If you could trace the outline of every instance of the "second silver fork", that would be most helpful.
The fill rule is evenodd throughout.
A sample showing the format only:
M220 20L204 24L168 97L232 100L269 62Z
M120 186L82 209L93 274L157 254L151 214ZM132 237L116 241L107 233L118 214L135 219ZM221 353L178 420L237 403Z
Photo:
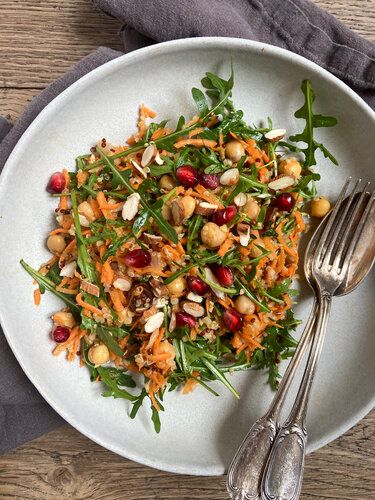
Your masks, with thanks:
M357 182L344 209L341 209L344 196L350 181L349 179L340 195L340 202L336 206L324 230L313 256L312 267L313 289L317 296L318 310L315 327L315 333L304 375L294 404L285 424L281 428L276 437L266 465L262 483L261 496L263 500L295 500L299 498L302 483L304 462L307 438L305 423L307 407L316 370L322 349L332 298L335 292L345 279L353 252L371 210L374 200L374 192L370 197L353 234L352 224L358 214L360 207L365 196L368 183L364 186L352 214L348 216L349 210L356 194L360 181Z

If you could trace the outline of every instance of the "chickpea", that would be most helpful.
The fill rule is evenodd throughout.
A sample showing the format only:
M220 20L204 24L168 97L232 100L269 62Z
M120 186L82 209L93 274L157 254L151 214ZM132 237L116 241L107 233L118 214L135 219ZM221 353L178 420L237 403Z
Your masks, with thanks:
M193 215L196 205L196 201L193 197L189 196L185 196L181 198L181 201L184 207L184 213L185 211L184 219L188 219L189 218Z
M234 303L235 308L239 313L244 314L253 314L255 310L255 306L252 300L246 296L245 295L242 295L238 296Z
M245 153L245 149L243 145L239 142L235 140L230 140L225 146L225 155L227 159L229 159L234 162L238 162Z
M280 174L284 174L291 175L297 179L300 178L302 169L300 162L295 158L294 157L290 157L283 160L279 163L279 172Z
M170 294L176 297L180 297L183 293L185 291L186 283L185 285L185 280L183 276L182 276L177 277L177 278L167 285L166 285Z
M61 254L64 249L65 249L66 245L65 239L60 235L51 235L47 240L46 244L51 253L56 254Z
M72 328L75 326L76 322L72 314L72 313L64 311L59 311L52 316L52 319L56 325L65 327Z
M320 197L311 201L310 212L312 217L322 218L329 212L331 207L330 203L328 199L324 197Z
M99 366L104 364L109 361L109 357L110 357L109 351L106 345L104 344L99 344L91 347L88 352L88 358L91 363L96 366Z
M250 219L255 220L257 219L260 211L260 208L258 204L254 199L250 197L247 201L243 209L246 214Z
M176 184L173 178L169 175L165 174L160 179L159 184L161 188L166 190L169 191L173 189L176 185Z
M214 248L219 247L223 243L226 238L226 232L221 229L218 225L212 222L207 222L202 228L201 232L201 236L202 242L210 248Z
M256 239L251 242L249 246L250 255L252 258L256 258L262 255L263 251L259 248L258 247L265 249L263 241L260 239Z
M84 216L87 220L89 223L94 221L96 217L95 216L94 212L90 204L86 201L84 201L79 204L77 208L79 214Z

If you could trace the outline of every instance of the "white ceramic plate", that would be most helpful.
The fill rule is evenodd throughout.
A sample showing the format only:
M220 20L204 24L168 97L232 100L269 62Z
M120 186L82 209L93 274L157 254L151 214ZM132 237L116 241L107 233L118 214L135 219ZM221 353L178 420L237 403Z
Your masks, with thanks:
M256 371L233 375L232 381L243 397L239 402L221 386L214 387L222 396L217 399L200 387L190 395L168 394L165 399L166 412L162 414L162 432L156 436L151 425L148 408L133 421L129 419L127 401L101 398L101 385L90 383L87 370L50 355L53 345L49 337L51 323L48 316L61 305L54 297L45 295L38 311L33 304L31 279L18 265L21 257L35 267L49 257L44 243L46 235L52 226L55 201L46 196L45 187L50 173L65 166L74 170L74 157L86 151L99 139L105 137L112 143L121 143L134 131L139 103L144 102L158 112L158 117L176 119L181 112L188 116L195 113L190 93L207 70L228 76L232 60L235 73L234 102L248 121L258 123L271 115L275 127L285 127L291 134L302 128L303 122L293 118L293 113L302 104L301 79L310 78L317 95L316 110L338 117L338 126L332 129L321 129L317 135L338 158L341 167L335 167L319 155L320 192L334 198L347 174L373 179L375 152L375 117L373 112L346 86L324 70L303 58L278 48L239 39L205 38L174 41L146 48L109 62L78 81L47 106L25 133L8 160L0 182L0 299L1 321L9 343L28 377L53 408L78 430L101 445L125 457L157 468L180 473L211 475L223 474L237 446L253 421L264 412L272 397L264 373ZM375 311L373 304L374 280L370 278L352 295L334 301L327 339L308 415L309 451L314 450L334 439L358 422L374 406L375 384L375 340L373 330ZM297 317L305 318L311 305L311 298L307 291L296 309Z

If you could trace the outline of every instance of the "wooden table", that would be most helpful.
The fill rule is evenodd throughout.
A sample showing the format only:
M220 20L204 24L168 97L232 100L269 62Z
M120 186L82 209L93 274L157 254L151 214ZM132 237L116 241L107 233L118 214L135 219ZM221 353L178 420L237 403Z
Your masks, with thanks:
M28 499L112 499L140 500L151 499L192 500L201 499L214 500L227 499L223 478L209 478L182 476L154 470L121 458L93 443L67 425L0 457L0 497ZM122 50L117 35L120 23L94 11L89 0L0 0L0 113L15 121L31 98L52 81L61 75L73 64L100 45L105 45ZM303 500L314 499L364 499L375 498L375 411L339 439L308 457L302 496ZM314 0L317 4L333 13L351 28L371 40L375 42L375 0Z

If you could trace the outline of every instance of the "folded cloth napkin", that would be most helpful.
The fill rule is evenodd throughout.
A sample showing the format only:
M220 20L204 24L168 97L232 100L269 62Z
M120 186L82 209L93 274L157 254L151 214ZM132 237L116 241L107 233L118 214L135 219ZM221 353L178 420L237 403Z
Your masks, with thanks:
M353 33L333 17L318 8L307 0L93 0L95 5L108 14L126 23L120 33L124 43L124 51L127 52L154 43L179 38L203 36L227 36L257 40L282 47L302 55L324 67L343 80L375 108L375 46ZM57 427L64 421L52 410L26 378L10 350L3 335L0 336L0 452L6 451ZM13 127L5 119L0 117L0 157L0 171L13 148L22 134L42 109L57 95L89 71L122 54L107 48L100 48L80 62L61 78L53 83L36 97Z

